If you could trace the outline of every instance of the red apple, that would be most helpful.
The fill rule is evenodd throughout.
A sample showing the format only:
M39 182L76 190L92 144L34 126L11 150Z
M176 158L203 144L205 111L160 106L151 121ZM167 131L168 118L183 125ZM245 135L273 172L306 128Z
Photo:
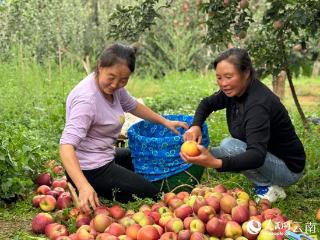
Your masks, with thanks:
M183 220L187 217L191 215L192 215L193 211L192 207L188 206L190 205L184 204L174 210L174 215L179 218Z
M154 226L148 225L143 227L139 230L139 231L137 235L137 240L158 240L160 237L160 235L158 231Z
M281 213L280 209L276 208L272 208L270 209L265 209L262 213L262 217L263 215L264 219L272 219L281 214Z
M226 223L222 220L216 217L214 217L208 221L206 225L206 229L208 233L212 236L221 237L224 235Z
M162 236L161 234L160 240L178 240L178 237L176 233L174 232L165 232Z
M178 234L178 240L189 240L191 236L191 231L189 230L185 230L187 229L180 231Z
M67 181L63 179L55 179L57 180L53 180L52 185L53 188L58 187L62 187L60 188L66 189L67 187Z
M220 210L220 201L217 197L210 195L209 196L205 198L206 204L207 205L212 206L217 214Z
M69 192L65 192L61 194L60 195L57 200L57 205L58 209L62 209L67 208L72 206L73 201L71 196Z
M51 184L51 177L50 173L49 173L45 172L47 173L43 173L37 176L36 181L36 182L38 186L45 185L50 186Z
M176 195L176 194L172 192L167 192L169 193L165 193L163 199L165 204L168 204L170 199L174 198Z
M39 213L33 218L32 223L32 231L35 233L44 233L45 229L45 227L49 224L53 223L53 217L48 213Z
M113 223L112 222L105 231L106 232L118 237L118 236L123 235L124 235L126 231L125 227L118 223L114 222Z
M200 149L199 151L197 144L198 146L197 142L193 141L186 141L182 144L181 148L181 152L189 156L194 157L200 155Z
M190 229L190 224L192 220L197 219L195 217L191 216L187 217L186 217L183 222L184 222L184 228L186 229Z
M108 233L101 233L97 235L96 240L119 240L119 238L115 236Z
M131 240L133 239L128 236L126 235L121 235L117 238L120 240Z
M177 192L176 197L184 201L185 202L188 198L190 194L188 192L184 191L178 193Z
M58 198L59 194L58 192L54 190L49 190L51 191L48 191L46 195L50 195L54 197L56 200Z
M200 207L197 213L198 218L204 222L205 223L209 221L210 219L216 215L214 208L211 206L205 205L201 207Z
M195 200L193 205L192 206L194 212L197 213L200 207L204 206L206 205L206 201L205 201L204 197L200 196L198 196Z
M55 187L53 190L57 192L58 192L59 196L66 191L64 190L66 189L64 189L60 187Z
M79 228L83 225L89 225L91 220L91 217L87 214L80 213L77 217L76 220L76 227Z
M238 205L238 206L233 207L231 212L232 220L238 222L240 224L241 224L246 221L249 220L250 215L249 212L248 206L244 205Z
M118 219L118 223L119 223L125 227L126 228L131 225L136 224L136 223L132 218L128 216L125 216L119 220Z
M157 229L160 236L163 234L164 230L164 228L157 224L153 224L152 226L153 226Z
M138 224L133 224L135 225L131 225L127 227L125 234L135 240L137 239L138 232L141 228L142 227Z
M45 195L52 189L48 186L46 185L42 185L38 187L36 191L37 194L40 194Z
M203 233L199 232L193 232L191 235L190 240L206 240L208 239Z
M161 201L162 202L158 202L152 205L151 210L152 211L158 211L159 208L165 206L165 203Z
M179 199L181 198L173 197L175 198L171 198L168 203L168 206L173 210L184 204L183 200Z
M119 219L125 216L125 211L121 206L117 205L114 205L108 209L112 217L116 219Z
M73 240L68 236L60 236L55 239L56 240Z
M57 174L59 174L59 175L64 173L64 168L60 165L56 166L53 167L53 172Z
M56 200L53 196L49 195L45 195L40 201L39 204L40 208L44 211L48 212L54 210L56 206Z
M227 190L223 184L219 184L217 185L213 188L214 193L215 192L219 192L222 193L227 192Z
M249 205L248 209L249 207L249 214L250 216L254 216L259 214L259 212L256 206L250 205Z
M220 208L225 212L223 213L228 213L230 214L233 207L235 207L237 205L236 200L233 196L227 194L223 196L220 201Z
M149 216L152 217L155 223L159 223L159 221L161 217L160 213L156 211L152 211Z
M109 216L110 214L106 206L99 206L95 208L94 211L94 216L100 214L104 214Z
M50 223L52 224L48 224L45 228L45 232L46 236L53 240L60 236L67 236L69 235L66 226L56 223Z
M232 238L234 239L241 236L242 234L242 229L239 223L238 223L234 221L228 221L225 227L225 237Z
M101 233L104 232L107 227L110 226L113 221L113 219L107 215L105 214L98 214L91 220L93 221L92 223L93 227L96 231Z
M199 219L193 219L190 223L190 230L192 233L197 232L204 233L205 231L205 224Z
M37 195L33 197L32 202L33 206L38 208L39 206L40 200L46 195L40 194L42 195Z

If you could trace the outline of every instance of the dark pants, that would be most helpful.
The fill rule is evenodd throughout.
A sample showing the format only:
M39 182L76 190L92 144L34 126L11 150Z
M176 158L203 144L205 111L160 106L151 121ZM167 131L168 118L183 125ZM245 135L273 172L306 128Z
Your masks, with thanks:
M132 194L140 198L145 198L147 197L156 200L161 190L143 177L133 172L133 167L130 150L123 148L117 148L116 151L115 160L108 164L99 168L91 170L83 170L83 172L89 182L95 190L100 198L101 196L106 198L110 200L115 200L121 202L127 202L134 199L133 198ZM69 176L67 176L69 182L73 183Z

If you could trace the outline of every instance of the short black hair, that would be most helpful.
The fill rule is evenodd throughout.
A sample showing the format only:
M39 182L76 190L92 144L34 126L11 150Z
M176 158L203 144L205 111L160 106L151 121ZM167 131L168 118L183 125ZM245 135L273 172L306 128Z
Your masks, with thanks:
M135 68L136 56L136 49L137 48L126 45L119 43L115 43L105 48L98 58L96 68L96 74L98 75L99 71L99 67L110 67L120 63L126 63L131 72L134 72Z
M225 60L234 65L240 73L241 74L243 74L249 71L250 72L250 76L251 78L255 76L255 71L253 67L251 59L248 53L245 49L239 48L231 48L226 50L219 54L219 55L212 63L214 70L217 66L219 62Z

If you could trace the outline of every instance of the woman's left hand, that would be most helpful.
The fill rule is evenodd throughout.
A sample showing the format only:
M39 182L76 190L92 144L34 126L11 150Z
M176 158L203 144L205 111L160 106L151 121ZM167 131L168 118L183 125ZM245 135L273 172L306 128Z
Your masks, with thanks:
M171 121L167 119L166 120L164 124L165 128L166 127L178 135L180 134L178 130L175 128L181 127L185 129L186 131L189 127L188 124L186 122L176 121Z
M221 168L222 166L222 160L216 158L210 153L208 149L201 145L197 145L197 146L201 153L200 154L200 155L193 157L189 156L182 152L180 152L180 155L181 157L185 162L195 164L200 165L204 167L217 168Z

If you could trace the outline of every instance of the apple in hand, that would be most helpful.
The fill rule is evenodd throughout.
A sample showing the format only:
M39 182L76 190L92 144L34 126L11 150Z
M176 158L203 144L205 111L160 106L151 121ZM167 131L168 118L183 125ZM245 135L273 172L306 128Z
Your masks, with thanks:
M200 150L199 150L197 145L199 145L194 141L186 141L182 144L181 148L181 152L189 156L194 157L200 155Z

